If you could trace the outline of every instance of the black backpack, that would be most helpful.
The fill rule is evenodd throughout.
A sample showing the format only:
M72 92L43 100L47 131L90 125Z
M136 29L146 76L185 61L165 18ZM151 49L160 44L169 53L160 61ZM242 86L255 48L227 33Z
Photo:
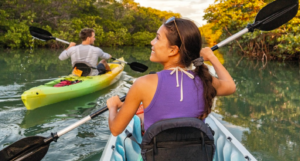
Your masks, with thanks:
M212 161L215 152L215 148L213 134L214 133L209 126L202 121L196 118L176 118L172 119L168 119L159 121L155 123L147 129L146 133L144 134L141 146L141 153L144 161Z

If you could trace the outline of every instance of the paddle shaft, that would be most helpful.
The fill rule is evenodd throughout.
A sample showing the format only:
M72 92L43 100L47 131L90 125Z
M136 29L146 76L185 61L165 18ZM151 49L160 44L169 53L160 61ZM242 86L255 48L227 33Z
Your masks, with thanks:
M97 111L85 117L73 124L58 132L57 133L57 137L59 137L63 135L77 127L94 118L106 111L108 110L107 106L104 107ZM126 96L124 96L119 99L123 102L125 100ZM45 138L45 142L47 142L47 139L50 139L54 136L49 136L46 140Z
M66 44L70 44L70 42L57 38L54 39L57 41L59 41Z
M234 40L238 38L249 31L249 30L250 29L246 28L237 33L224 40L211 48L212 50L213 51L214 51L223 46Z

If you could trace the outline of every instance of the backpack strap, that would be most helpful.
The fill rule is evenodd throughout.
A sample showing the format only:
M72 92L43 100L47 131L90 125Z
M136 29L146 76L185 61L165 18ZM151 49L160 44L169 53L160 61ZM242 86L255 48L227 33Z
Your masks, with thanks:
M80 54L79 47L77 46L76 59L76 60L80 60L81 59Z
M126 152L125 140L128 138L132 140L134 142L141 148L141 144L138 143L136 139L132 134L133 133L130 133L126 128L125 131L126 137L124 139L124 144L123 142L124 148L125 161L127 161Z
M88 60L91 56L92 50L92 46L90 46L89 49L86 59L87 62Z
M133 135L132 136L132 132L131 134L127 129L125 130L126 138L124 139L128 138L135 142L137 145L138 143L138 145L141 149L141 144L137 142L137 141Z

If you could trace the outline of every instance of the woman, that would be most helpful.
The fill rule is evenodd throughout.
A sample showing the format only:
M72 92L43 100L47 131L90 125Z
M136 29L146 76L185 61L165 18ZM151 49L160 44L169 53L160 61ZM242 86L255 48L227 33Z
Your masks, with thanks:
M137 79L130 89L123 104L117 95L107 100L107 106L109 109L109 126L112 134L115 136L119 135L126 127L135 114L141 102L144 104L144 124L145 130L157 121L164 119L182 117L196 117L202 120L206 118L211 111L212 103L212 99L216 96L228 95L234 93L236 88L233 80L229 73L219 61L210 48L206 47L201 50L201 36L197 27L192 21L173 17L168 20L158 29L156 37L151 41L152 49L150 61L163 64L164 69L156 74L150 74ZM203 60L211 62L219 78L212 77L209 73L208 68L203 64ZM186 69L193 64L196 68L193 70Z

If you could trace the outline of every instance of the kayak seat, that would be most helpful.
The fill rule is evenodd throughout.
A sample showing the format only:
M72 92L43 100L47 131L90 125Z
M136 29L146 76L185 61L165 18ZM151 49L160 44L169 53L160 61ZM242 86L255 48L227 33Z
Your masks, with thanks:
M113 153L114 159L116 161L135 161L139 156L141 152L141 149L139 145L128 137L125 131L129 131L139 144L142 142L141 129L140 121L139 117L135 115L126 128L120 135L118 135L115 146L115 149Z
M175 118L173 119L167 119L159 121L150 126L144 134L141 146L141 154L144 161L163 161L167 160L178 161L212 161L214 156L215 150L214 139L212 131L210 127L202 121L196 118Z
M83 61L75 61L73 65L73 70L76 66L76 69L78 69L82 71L81 77L82 76L88 76L91 72L92 70L90 69L97 69L97 68L92 66L90 63Z
M91 68L87 65L84 63L76 63L73 68L74 70L75 67L80 70L82 71L81 77L82 76L88 76L90 74L91 70Z

